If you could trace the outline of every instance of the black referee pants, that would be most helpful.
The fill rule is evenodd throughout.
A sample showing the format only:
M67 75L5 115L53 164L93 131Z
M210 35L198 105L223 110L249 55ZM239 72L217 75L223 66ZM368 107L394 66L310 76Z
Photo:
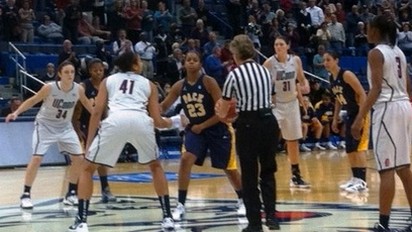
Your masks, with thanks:
M277 166L275 156L279 132L279 128L275 117L271 114L263 115L257 112L240 112L239 117L236 122L236 147L239 158L241 169L241 175L243 190L243 198L246 208L246 215L251 226L261 226L261 202L259 194L258 182L260 177L260 186L264 208L267 218L272 216L275 212L276 198L276 182L274 174L277 170Z

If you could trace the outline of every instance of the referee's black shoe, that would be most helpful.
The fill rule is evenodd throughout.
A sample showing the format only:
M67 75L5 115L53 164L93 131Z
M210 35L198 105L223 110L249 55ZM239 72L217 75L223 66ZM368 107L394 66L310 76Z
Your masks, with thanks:
M247 227L242 230L242 232L263 232L263 230L262 226L258 225L253 225L255 226L249 225Z
M269 229L270 230L280 230L280 226L278 221L276 217L272 217L270 218L266 218L266 225Z

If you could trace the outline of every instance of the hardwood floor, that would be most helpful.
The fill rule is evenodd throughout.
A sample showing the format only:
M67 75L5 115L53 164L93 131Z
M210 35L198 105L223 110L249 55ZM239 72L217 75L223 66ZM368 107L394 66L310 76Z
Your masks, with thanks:
M312 184L311 190L294 190L289 188L290 168L286 155L282 153L277 155L278 169L276 176L277 181L278 215L281 220L281 231L370 231L379 216L377 211L379 178L371 151L368 155L368 171L367 176L369 192L362 194L349 194L338 190L338 185L351 177L346 155L342 150L305 153L302 153L300 166L303 177ZM41 167L32 189L32 197L35 207L32 211L19 210L19 198L23 188L25 168L0 170L0 231L30 232L63 231L72 223L77 208L63 207L60 201L67 190L66 167ZM118 165L110 172L110 184L113 194L117 196L118 202L110 204L99 203L100 188L98 177L94 183L94 195L89 222L90 231L160 231L161 211L151 183L148 167L132 163L123 163ZM194 167L188 195L186 220L177 223L177 231L221 231L232 232L239 231L246 226L246 219L236 214L236 196L223 172L211 168L208 162L202 167ZM392 227L401 228L407 225L406 219L410 216L409 208L400 179L396 178L396 191L393 215L391 221ZM179 159L161 161L169 179L169 188L173 208L177 194L177 174Z

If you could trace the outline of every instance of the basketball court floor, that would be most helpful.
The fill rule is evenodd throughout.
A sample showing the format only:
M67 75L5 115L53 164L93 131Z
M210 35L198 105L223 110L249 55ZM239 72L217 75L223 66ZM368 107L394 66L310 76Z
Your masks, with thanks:
M378 189L379 179L372 154L368 154L368 176L369 192L360 194L350 194L340 191L337 186L350 178L350 172L345 151L319 151L301 154L301 169L303 176L313 185L310 190L289 189L290 167L285 153L278 154L276 158L278 163L277 182L277 214L281 222L281 231L311 232L318 231L371 231L378 218ZM35 205L33 210L20 210L19 199L23 187L25 168L0 170L0 232L64 232L71 224L76 214L76 208L64 206L61 202L67 187L66 167L41 167L32 190L32 198ZM112 169L109 180L112 192L117 196L117 202L106 204L100 202L100 185L97 177L95 181L94 190L95 196L90 207L91 214L88 219L89 230L97 232L103 231L114 232L160 231L161 210L151 182L151 177L147 167L132 163L123 163ZM204 167L194 167L186 205L187 214L185 220L176 223L176 231L195 232L240 232L247 224L247 219L236 214L236 195L222 172L210 168L207 162ZM393 228L403 228L407 226L410 212L400 181L397 177L395 201L390 224ZM172 206L176 205L178 159L163 160L163 165L168 177ZM265 226L264 231L270 231Z

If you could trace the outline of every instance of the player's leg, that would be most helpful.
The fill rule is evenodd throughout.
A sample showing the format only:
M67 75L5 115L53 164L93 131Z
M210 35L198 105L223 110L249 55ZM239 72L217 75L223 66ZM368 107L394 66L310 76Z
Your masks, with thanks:
M78 203L77 191L78 187L78 181L80 174L82 170L83 155L81 154L77 154L75 155L71 155L70 158L71 163L68 170L68 179L69 183L68 186L68 190L62 202L66 205L77 205Z
M108 181L108 176L109 168L105 166L99 166L97 169L101 185L102 202L105 203L114 201L113 202L117 201L116 200L116 197L111 193Z
M311 124L311 128L314 133L315 150L316 149L320 150L324 150L327 149L320 144L320 140L322 136L323 131L323 127L322 123L318 120L316 120Z

